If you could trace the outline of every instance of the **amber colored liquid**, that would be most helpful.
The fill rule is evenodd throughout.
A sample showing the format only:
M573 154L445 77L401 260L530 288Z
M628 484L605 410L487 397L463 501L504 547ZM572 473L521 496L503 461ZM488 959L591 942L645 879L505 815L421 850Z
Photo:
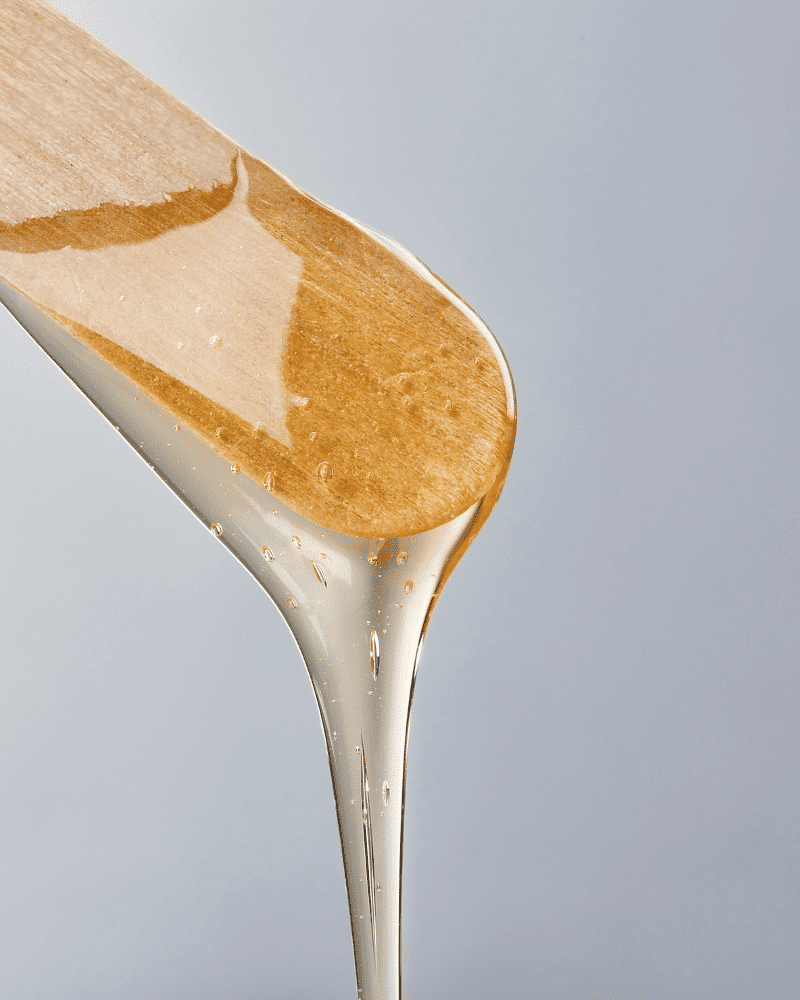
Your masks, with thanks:
M426 530L455 518L503 478L514 435L513 387L499 348L480 318L408 252L297 193L265 165L241 152L231 165L231 181L208 192L175 193L168 202L142 207L106 206L0 227L0 274L186 427L258 484L270 482L276 496L307 518L359 537L399 535ZM196 214L186 225L187 198Z
M280 469L269 468L254 476L241 447L230 447L240 429L211 411L219 432L207 433L192 423L199 394L161 372L154 381L148 368L125 369L119 347L85 329L76 337L74 324L60 323L13 288L0 281L0 298L43 348L143 458L262 585L288 623L301 649L321 715L331 768L347 884L359 996L364 1000L399 1000L401 993L401 882L405 754L415 676L422 639L442 585L496 501L508 467L513 439L513 389L505 402L511 432L499 438L504 450L492 456L493 475L455 516L426 530L378 538L379 532L351 534L332 528L305 516L279 498ZM313 467L314 489L335 503L336 449L333 445ZM400 423L394 428L409 448L420 444L419 428L412 434ZM435 426L422 437L429 453L436 451ZM333 441L341 421L316 432ZM264 430L247 425L245 433L259 443ZM487 352L504 364L495 346L487 344Z

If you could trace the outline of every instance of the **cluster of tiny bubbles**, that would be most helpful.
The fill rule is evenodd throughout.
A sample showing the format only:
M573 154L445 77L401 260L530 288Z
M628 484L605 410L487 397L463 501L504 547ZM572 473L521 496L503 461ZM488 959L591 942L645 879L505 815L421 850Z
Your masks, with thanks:
M300 549L302 544L300 538L295 534L292 538L292 543L296 549Z
M262 548L262 554L267 562L274 562L275 557L272 551L267 545Z
M234 475L238 475L240 472L240 465L237 463L232 463L231 467L231 471Z
M404 565L407 563L408 555L407 551L400 551L396 557L396 561L398 565Z
M288 596L286 601L287 605L290 610L297 610L298 606L297 601L292 596Z
M370 551L367 556L367 560L370 565L376 565L378 558L377 553L373 551Z
M409 579L404 584L403 589L405 594L410 594L413 589L413 581Z
M266 475L263 485L269 492L273 491L275 482L275 478L274 473L271 472Z
M182 349L183 347L184 346L182 341L178 341L177 344L177 349Z
M451 400L450 399L446 399L444 403L443 407L445 411L450 411L453 409L453 405Z
M217 347L221 342L221 337L218 335L214 335L210 338L209 343L211 347Z
M411 397L407 395L403 397L403 404L406 406L410 405L411 401Z
M220 524L216 522L211 524L210 529L217 537L222 536L223 530Z
M317 474L323 482L328 482L332 477L333 471L330 465L325 462L319 464L317 470Z

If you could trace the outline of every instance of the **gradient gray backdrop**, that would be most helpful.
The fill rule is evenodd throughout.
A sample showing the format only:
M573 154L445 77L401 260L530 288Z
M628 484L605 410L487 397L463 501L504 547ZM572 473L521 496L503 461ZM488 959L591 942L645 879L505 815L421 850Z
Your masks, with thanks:
M517 451L502 501L449 584L434 616L420 670L410 750L405 889L406 1000L497 998L790 998L800 985L800 904L798 467L800 10L797 0L545 0L361 2L60 0L56 5L237 140L320 198L405 243L468 299L496 331L514 370L521 409ZM0 997L15 1000L353 1000L355 989L342 870L324 746L310 685L284 623L255 584L3 313L0 386Z

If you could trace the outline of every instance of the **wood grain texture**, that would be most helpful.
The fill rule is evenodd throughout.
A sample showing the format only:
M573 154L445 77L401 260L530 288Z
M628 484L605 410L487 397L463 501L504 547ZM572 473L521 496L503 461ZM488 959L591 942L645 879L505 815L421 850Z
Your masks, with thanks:
M495 497L506 473L514 435L514 399L507 368L483 323L444 284L229 141L176 100L59 14L35 0L0 0L0 274L253 480L272 483L276 495L297 512L333 530L361 536L395 538L447 522L484 496Z

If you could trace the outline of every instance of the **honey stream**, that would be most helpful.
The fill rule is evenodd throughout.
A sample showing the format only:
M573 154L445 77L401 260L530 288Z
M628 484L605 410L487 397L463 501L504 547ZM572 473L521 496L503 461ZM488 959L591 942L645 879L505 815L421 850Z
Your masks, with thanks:
M459 516L431 530L398 538L358 537L327 529L296 513L276 497L268 480L259 483L176 420L174 416L27 298L0 281L0 299L54 361L89 398L140 455L261 584L287 622L301 650L319 708L329 758L345 868L359 996L364 1000L398 1000L401 996L401 889L406 750L417 662L431 611L447 576L489 512L502 485L502 479Z

